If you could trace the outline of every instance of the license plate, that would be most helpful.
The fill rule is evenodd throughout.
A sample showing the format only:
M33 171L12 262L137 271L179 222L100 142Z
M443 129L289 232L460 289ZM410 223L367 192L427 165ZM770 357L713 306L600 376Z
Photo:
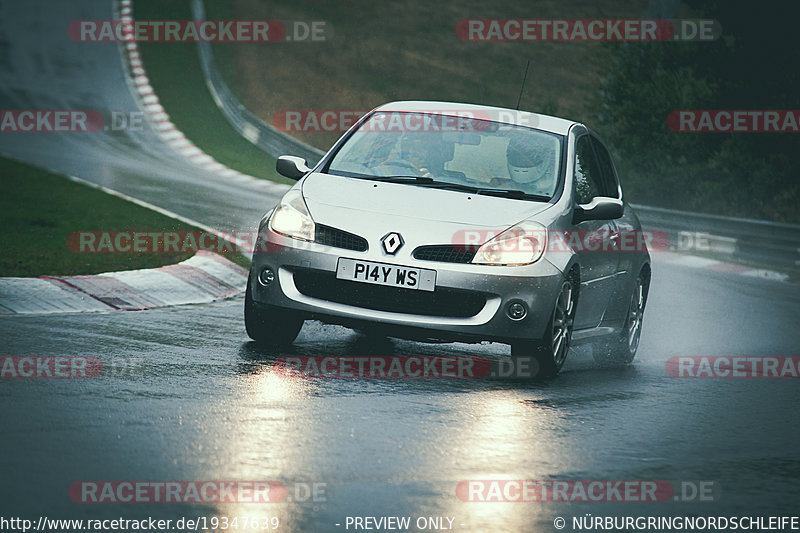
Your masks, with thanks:
M436 270L421 269L395 265L356 260L345 258L340 258L337 265L336 278L340 279L372 284L427 291L433 291L435 287Z

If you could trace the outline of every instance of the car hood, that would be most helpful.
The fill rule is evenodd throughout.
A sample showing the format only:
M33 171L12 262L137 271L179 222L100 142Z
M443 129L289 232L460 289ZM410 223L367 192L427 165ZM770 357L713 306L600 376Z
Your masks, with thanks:
M321 223L335 225L350 221L355 217L365 216L361 224L373 220L400 217L409 221L415 220L421 223L430 222L490 228L509 227L550 207L547 203L477 195L462 192L429 188L408 184L389 183L315 173L306 177L302 185L303 195L313 218Z

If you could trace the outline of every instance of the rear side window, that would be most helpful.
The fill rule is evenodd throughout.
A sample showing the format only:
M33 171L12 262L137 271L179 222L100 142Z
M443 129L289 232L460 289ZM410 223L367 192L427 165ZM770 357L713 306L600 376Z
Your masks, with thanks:
M619 194L618 182L618 178L615 172L611 157L608 151L602 143L597 139L592 136L592 143L595 149L601 171L603 176L602 185L602 195L613 198L618 198Z
M602 196L603 186L603 177L588 135L584 135L578 139L576 147L576 157L574 179L576 197L578 204L585 204L591 202L592 199L598 196Z

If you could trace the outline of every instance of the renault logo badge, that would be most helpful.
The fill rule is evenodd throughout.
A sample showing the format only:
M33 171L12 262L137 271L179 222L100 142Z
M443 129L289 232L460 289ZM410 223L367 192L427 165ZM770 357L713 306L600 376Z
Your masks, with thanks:
M398 250L402 247L404 243L403 239L400 234L395 232L391 232L383 237L381 240L384 251L389 255L395 255Z

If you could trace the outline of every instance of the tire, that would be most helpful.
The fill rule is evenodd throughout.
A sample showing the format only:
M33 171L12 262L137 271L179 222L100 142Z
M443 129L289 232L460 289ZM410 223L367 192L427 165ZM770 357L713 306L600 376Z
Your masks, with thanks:
M644 269L638 276L633 288L627 313L625 324L621 333L617 338L596 343L593 347L593 355L596 362L603 366L610 367L628 366L634 360L639 344L644 311L646 303L648 290L648 278Z
M282 346L290 344L295 340L303 324L303 319L286 310L267 306L257 306L252 298L250 279L248 279L244 307L244 316L245 326L248 336L258 344L270 346Z
M577 297L577 285L572 278L563 281L554 305L554 309L547 326L545 338L537 341L520 341L512 344L512 357L516 358L525 357L533 357L538 365L538 374L534 377L547 378L555 376L563 366L570 349Z

